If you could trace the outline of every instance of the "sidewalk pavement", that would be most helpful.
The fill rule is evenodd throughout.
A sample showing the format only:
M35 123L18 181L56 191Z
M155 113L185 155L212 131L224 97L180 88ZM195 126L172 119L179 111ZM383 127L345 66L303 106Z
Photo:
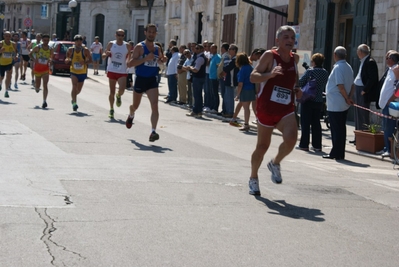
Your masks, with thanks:
M355 129L354 122L348 121L346 125L347 125L347 136L346 153L350 153L367 157L374 158L377 160L382 160L392 162L392 159L388 158L383 158L379 155L369 153L356 150L356 146L349 143L350 140L354 140L354 131ZM326 126L324 122L322 122L322 136L323 152L328 153L332 147L331 138L331 132ZM102 70L99 71L99 75L93 75L93 71L91 67L89 67L88 72L88 78L90 79L108 86L108 79L105 72ZM164 102L165 101L164 97L166 97L168 93L167 79L162 76L161 81L159 88L159 102ZM221 116L214 114L207 113L203 113L203 116L209 117L215 119L226 122L226 119ZM174 103L169 103L170 105L175 106L179 108L184 108L188 110L188 108ZM256 124L249 123L252 130L256 130L257 128ZM253 114L251 114L250 122L256 119ZM280 132L274 130L274 134L281 136ZM239 113L243 116L243 110ZM300 136L300 129L299 134Z

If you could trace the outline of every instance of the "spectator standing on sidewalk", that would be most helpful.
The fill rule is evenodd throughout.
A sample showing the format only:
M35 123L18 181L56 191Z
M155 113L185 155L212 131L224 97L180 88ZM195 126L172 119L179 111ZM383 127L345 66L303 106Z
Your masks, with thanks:
M320 116L324 104L323 95L328 79L328 72L323 67L325 56L319 53L315 53L311 59L311 68L308 68L299 81L299 86L304 87L307 83L309 79L316 79L317 89L316 96L314 99L310 99L303 103L301 103L301 137L299 145L295 148L305 151L309 151L310 133L310 128L312 133L312 149L318 152L322 150L322 130L320 122Z
M236 65L239 69L237 77L238 84L237 89L237 95L235 98L236 101L240 101L241 105L237 106L236 110L233 116L233 120L229 123L231 124L234 120L237 124L236 119L241 108L241 106L244 108L244 125L238 130L248 132L250 128L249 126L250 110L250 106L251 102L256 100L255 86L250 80L250 76L253 69L250 63L248 56L244 53L239 53L236 58Z
M211 58L209 66L209 70L210 90L211 101L210 112L216 114L214 113L218 113L219 105L220 105L219 90L219 81L217 73L218 65L219 65L221 61L221 57L217 52L217 48L218 48L216 44L212 44L210 48Z
M382 109L382 114L389 116L389 104L397 98L395 95L395 73L392 71L398 66L399 58L399 52L388 52L386 56L386 62L389 69L381 90L379 101L379 105ZM382 156L385 157L389 156L391 152L391 147L389 139L393 135L396 124L396 120L389 119L384 117L383 120L384 142L385 147Z
M182 70L184 70L186 74L187 86L187 106L191 109L194 103L193 98L192 79L190 68L191 64L192 66L193 58L189 49L186 49L184 52L185 57L186 55L186 60L183 65Z
M177 46L173 46L170 50L171 54L171 57L168 64L166 73L168 81L168 88L169 92L168 95L168 99L164 102L166 103L175 102L177 99L177 68L179 60L179 55Z
M377 90L378 84L378 69L376 61L370 56L370 47L365 44L360 44L357 49L357 55L360 60L360 66L356 77L354 81L355 88L354 95L354 103L360 106L365 108L370 109L370 104L372 100L372 96L375 94L373 90ZM355 130L367 130L370 123L370 114L368 110L360 109L362 108L355 107L354 111L355 123ZM353 140L348 142L355 144L357 140Z
M193 108L191 112L186 114L188 116L192 116L198 118L202 118L203 100L203 90L206 77L206 71L205 73L206 65L206 58L204 54L204 50L203 45L197 44L195 48L196 52L195 57L190 68L192 75L193 81L192 79L193 89L194 103Z
M227 65L225 61L224 64L223 70L226 74L224 82L225 86L225 91L223 100L226 109L226 113L224 115L225 118L232 118L234 113L234 108L235 88L238 84L237 79L238 69L236 65L236 56L238 48L235 44L231 44L228 51L230 56L230 60Z
M185 50L187 49L186 45L181 45L179 48L179 56L180 54L179 61L177 66L178 80L178 89L179 99L178 104L182 105L186 104L187 100L187 74L185 70L184 71L183 66L186 60Z
M353 103L351 99L353 95L354 88L353 81L353 71L350 65L346 61L347 54L345 47L339 46L334 49L334 61L336 62L330 75L326 87L326 93L327 109L330 121L332 144L332 148L329 154L322 156L323 158L341 160L345 159L346 129L346 123L348 111L350 107Z
M203 110L204 112L208 112L212 109L210 108L212 104L211 102L212 98L211 99L211 94L210 89L211 91L209 76L209 68L210 60L212 55L210 52L210 47L213 43L206 40L203 42L204 50L204 54L207 60L206 65L206 74L204 86L204 106Z
M229 43L223 43L221 47L221 62L219 63L217 72L219 81L220 90L220 94L222 98L222 111L217 115L222 115L226 114L226 110L224 98L225 92L225 77L226 75L223 70L223 67L228 65L230 61L230 56L228 52L229 47Z

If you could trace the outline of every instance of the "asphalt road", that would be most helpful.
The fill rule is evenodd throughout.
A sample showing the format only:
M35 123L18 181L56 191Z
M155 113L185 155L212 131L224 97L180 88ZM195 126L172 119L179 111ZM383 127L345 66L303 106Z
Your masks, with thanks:
M166 90L165 81L161 85L159 132L160 140L153 143L148 141L150 130L150 106L145 96L136 115L132 129L126 129L124 124L132 97L131 91L124 92L122 107L115 109L115 121L108 118L108 90L105 75L86 80L83 92L78 96L79 112L73 112L70 100L70 81L68 77L51 76L47 110L41 109L41 93L37 94L30 85L19 84L19 90L10 92L10 98L4 98L4 87L0 94L0 266L256 266L399 266L399 234L399 179L396 170L390 162L360 155L348 144L346 160L339 162L320 158L322 154L295 150L282 162L283 185L276 185L271 182L266 164L276 153L282 138L276 133L260 171L261 197L248 196L248 179L250 171L250 157L256 142L256 128L245 134L212 116L197 119L185 116L186 109L162 103ZM324 131L324 152L329 152L329 132Z

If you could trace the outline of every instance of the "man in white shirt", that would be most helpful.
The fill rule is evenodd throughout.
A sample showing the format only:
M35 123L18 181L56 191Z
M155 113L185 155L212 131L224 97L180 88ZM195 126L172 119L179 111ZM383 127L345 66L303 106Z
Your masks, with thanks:
M99 41L99 36L96 36L95 39L90 48L92 55L93 65L94 75L98 75L100 57L101 57L103 47L101 43Z
M389 115L389 104L396 99L395 93L395 89L396 89L394 84L396 79L393 70L398 64L399 60L399 53L395 51L396 52L388 52L386 55L386 62L389 69L383 85L381 89L379 101L379 105L382 109L382 113L385 115ZM382 156L384 157L390 155L391 148L390 143L388 138L391 137L394 131L396 122L395 120L389 119L384 117L383 120L384 142L385 147Z
M173 46L171 49L172 56L171 57L168 64L166 73L168 81L168 87L169 91L168 98L165 102L166 103L175 102L177 99L177 68L179 60L178 46Z

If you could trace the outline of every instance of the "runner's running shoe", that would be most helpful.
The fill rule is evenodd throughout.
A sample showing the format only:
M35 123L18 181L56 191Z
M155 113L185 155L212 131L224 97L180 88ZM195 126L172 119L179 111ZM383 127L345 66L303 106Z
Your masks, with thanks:
M132 127L133 123L134 115L132 118L129 114L125 124L127 125L125 126L129 129Z
M47 108L47 104L45 100L42 105L43 110L45 108Z
M16 89L18 89L18 86L16 82L14 85L15 90Z
M250 178L249 181L249 194L252 195L260 195L259 182L258 178Z
M4 94L5 98L9 98L9 96L8 91L5 91L5 96Z
M159 135L154 131L153 131L150 136L149 139L150 142L153 142L159 139Z
M122 103L121 96L120 97L117 93L116 95L116 106L119 107L120 107Z
M114 117L114 111L112 108L109 112L109 118L113 119Z
M35 88L36 93L39 93L40 92L40 88Z
M272 174L271 175L271 179L273 183L280 184L282 183L282 178L280 170L280 165L274 164L272 159L268 164L267 166L269 170L270 170Z
M73 110L73 111L77 111L78 109L78 105L75 103L72 104Z

